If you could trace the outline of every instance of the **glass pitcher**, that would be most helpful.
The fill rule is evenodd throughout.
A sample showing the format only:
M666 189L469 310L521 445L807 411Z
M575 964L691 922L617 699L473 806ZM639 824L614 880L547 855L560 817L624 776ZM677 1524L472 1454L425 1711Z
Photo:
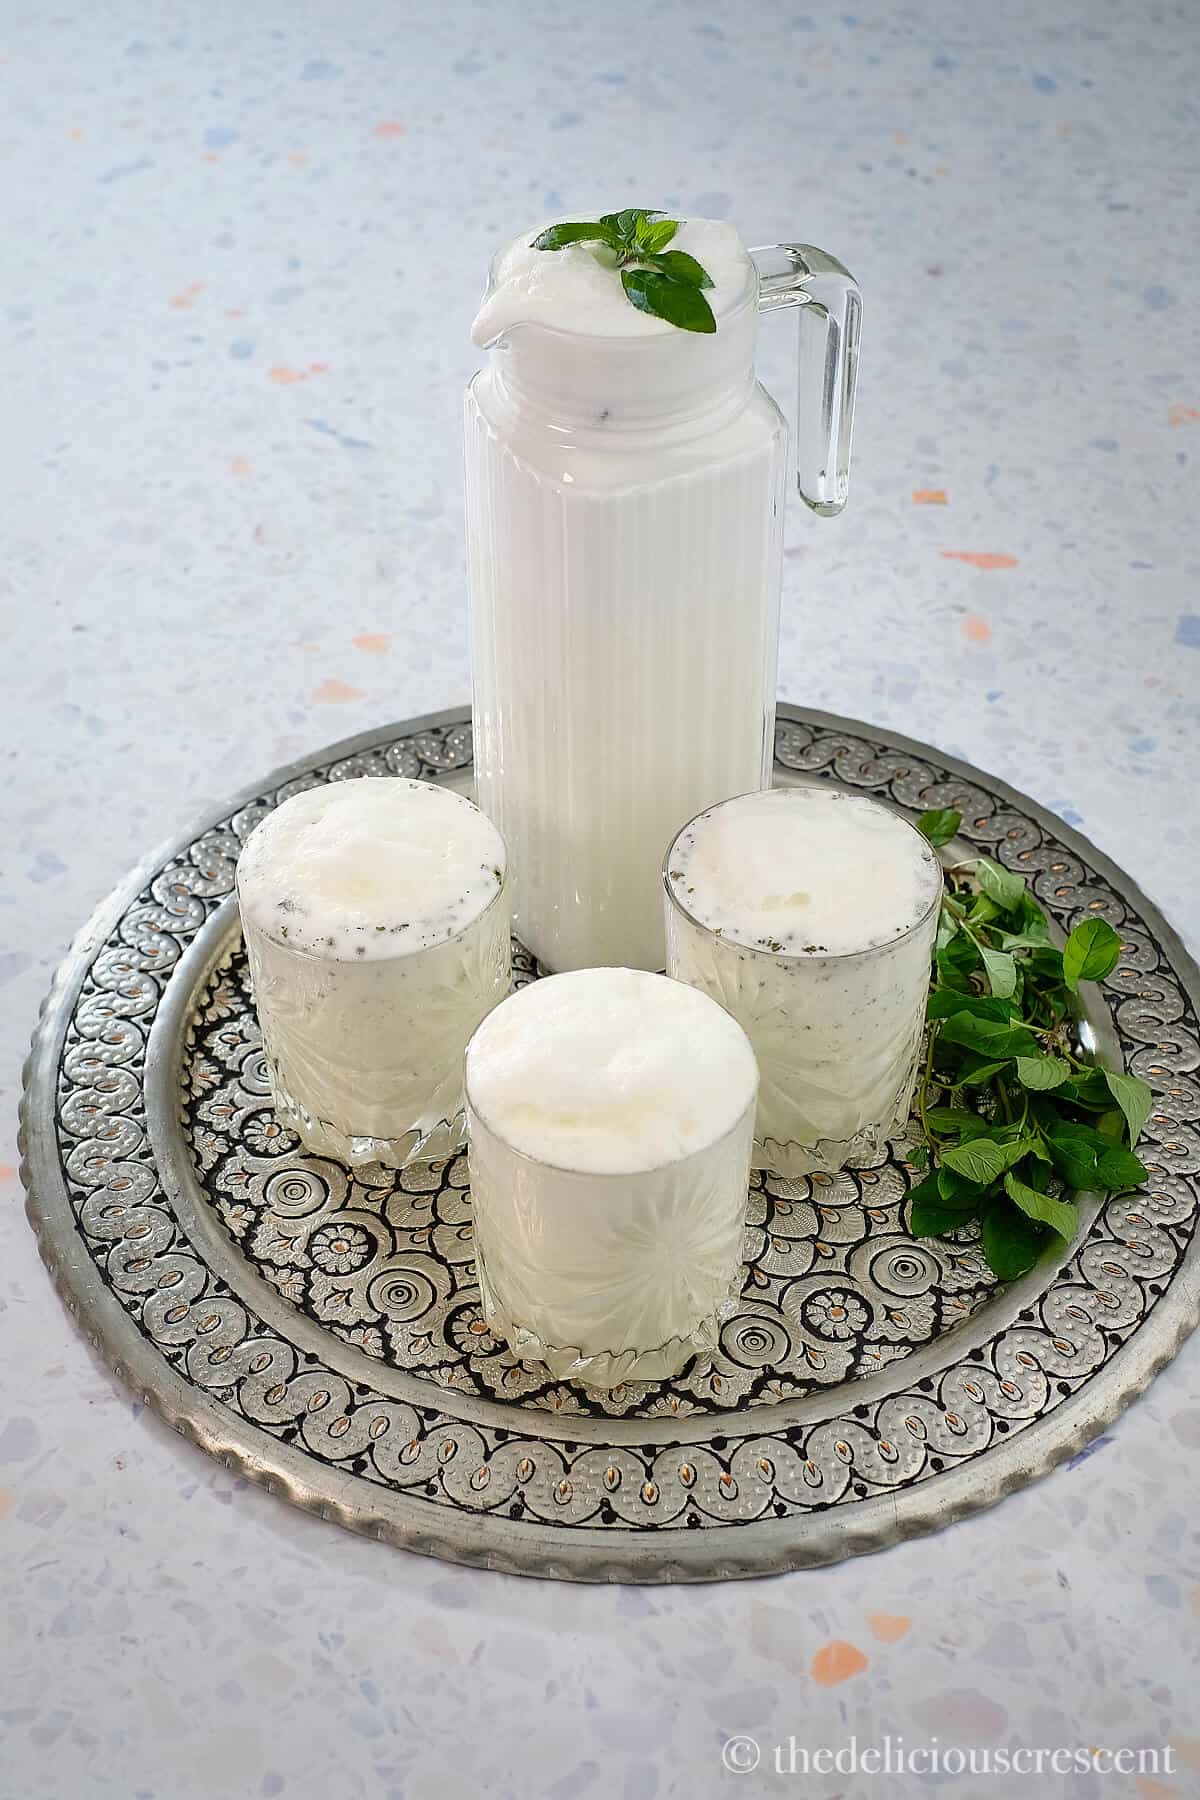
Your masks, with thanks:
M665 957L660 872L664 850L684 822L720 799L769 785L773 752L787 427L776 404L754 377L759 313L801 307L796 445L799 492L814 513L834 516L846 500L860 317L858 287L840 262L808 245L777 245L746 252L737 245L736 276L722 283L711 335L666 327L616 333L547 323L534 306L496 317L497 261L474 336L490 355L466 395L466 476L477 798L509 843L517 934L546 970L606 965L661 970Z

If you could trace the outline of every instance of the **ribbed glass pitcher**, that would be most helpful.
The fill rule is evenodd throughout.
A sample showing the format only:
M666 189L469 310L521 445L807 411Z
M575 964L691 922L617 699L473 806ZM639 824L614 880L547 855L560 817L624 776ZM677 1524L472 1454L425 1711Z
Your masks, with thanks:
M860 318L859 289L839 262L807 245L778 245L746 252L730 225L701 219L683 224L672 245L697 257L713 278L714 333L683 330L628 305L617 273L580 244L558 253L532 250L533 231L497 258L473 337L490 354L466 392L466 465L477 798L509 843L517 935L549 971L596 965L664 967L660 872L664 850L684 821L721 799L769 784L774 730L787 424L753 368L760 312L801 307L799 395L795 423L799 492L812 511L831 516L845 505Z

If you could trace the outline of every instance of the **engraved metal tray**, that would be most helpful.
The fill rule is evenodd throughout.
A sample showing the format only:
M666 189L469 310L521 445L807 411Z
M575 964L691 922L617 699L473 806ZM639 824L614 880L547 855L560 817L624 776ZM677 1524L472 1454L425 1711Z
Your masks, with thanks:
M280 772L143 863L100 909L73 946L47 999L27 1069L21 1128L29 1216L67 1308L118 1375L184 1435L240 1473L317 1515L394 1544L476 1566L569 1579L655 1581L740 1577L829 1562L932 1529L988 1505L1072 1455L1126 1406L1178 1349L1200 1314L1200 1254L1194 1242L1200 1170L1199 974L1170 929L1130 880L1077 834L1025 797L939 752L873 727L780 706L775 776L872 792L905 809L959 807L964 853L984 851L1023 873L1060 929L1095 911L1119 929L1125 949L1088 1023L1102 1047L1152 1084L1157 1099L1141 1149L1152 1176L1145 1193L1083 1202L1078 1241L1007 1288L995 1286L973 1236L915 1241L905 1234L905 1145L834 1177L788 1180L756 1172L749 1197L745 1291L715 1354L697 1359L672 1382L636 1383L601 1396L516 1361L486 1329L475 1278L466 1156L424 1170L355 1172L305 1153L272 1114L232 892L238 848L264 812L303 786L360 775L415 774L470 790L470 724L465 709L364 735ZM521 951L517 979L537 975Z

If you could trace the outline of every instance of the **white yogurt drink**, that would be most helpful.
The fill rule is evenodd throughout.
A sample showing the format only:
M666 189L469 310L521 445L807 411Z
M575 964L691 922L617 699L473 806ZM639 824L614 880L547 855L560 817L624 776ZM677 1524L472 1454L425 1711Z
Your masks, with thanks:
M427 781L387 777L332 782L294 794L259 824L245 844L237 868L238 899L276 1110L310 1149L356 1166L378 1161L393 1166L449 1154L464 1141L462 1062L466 1043L479 1022L508 991L512 979L505 845L498 830L469 800Z
M776 405L754 379L759 287L755 265L730 223L698 219L684 222L670 245L695 257L713 278L714 334L683 331L630 305L617 274L582 243L557 252L533 250L536 225L500 253L472 335L490 359L468 390L466 405L467 512L472 621L474 752L479 802L503 831L513 856L517 934L549 970L611 964L661 970L665 956L659 885L662 849L682 820L725 796L765 784L773 748L786 427Z
M619 968L598 968L544 978L519 990L490 1014L472 1038L466 1056L466 1093L477 1266L486 1316L520 1358L545 1362L556 1376L607 1389L625 1380L669 1377L699 1350L711 1348L740 1285L757 1073L753 1051L741 1027L705 995L663 976Z
M853 1156L874 1152L908 1113L922 1032L942 883L940 864L925 838L899 815L867 797L797 786L741 796L706 811L679 832L664 861L669 973L715 997L742 1023L754 1046L761 1071L754 1162L787 1175L840 1168Z

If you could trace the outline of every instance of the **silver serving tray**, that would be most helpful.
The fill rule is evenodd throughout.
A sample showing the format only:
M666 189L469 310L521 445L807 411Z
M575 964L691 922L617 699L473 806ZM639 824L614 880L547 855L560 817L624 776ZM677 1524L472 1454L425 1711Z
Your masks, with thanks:
M1200 1258L1194 1243L1200 1161L1197 1013L1200 977L1176 937L1125 874L1036 803L944 754L873 727L780 706L775 776L872 792L909 811L953 804L963 813L962 853L988 852L1025 875L1060 930L1095 911L1121 931L1124 953L1088 1023L1101 1046L1151 1083L1157 1099L1141 1150L1152 1174L1147 1192L1084 1202L1079 1240L1008 1288L996 1287L973 1238L912 1241L902 1219L912 1180L902 1145L837 1177L787 1181L756 1173L749 1197L746 1288L718 1349L667 1383L636 1384L602 1397L517 1362L488 1333L475 1284L466 1157L426 1171L358 1171L304 1153L272 1116L232 895L235 858L253 824L291 792L322 780L402 772L470 788L470 727L465 709L366 734L279 772L142 863L80 933L48 996L27 1067L21 1131L29 1217L66 1306L119 1377L203 1450L308 1511L393 1544L480 1567L582 1580L705 1580L777 1572L874 1550L983 1508L1074 1454L1141 1392L1198 1321ZM537 974L522 951L518 979Z

